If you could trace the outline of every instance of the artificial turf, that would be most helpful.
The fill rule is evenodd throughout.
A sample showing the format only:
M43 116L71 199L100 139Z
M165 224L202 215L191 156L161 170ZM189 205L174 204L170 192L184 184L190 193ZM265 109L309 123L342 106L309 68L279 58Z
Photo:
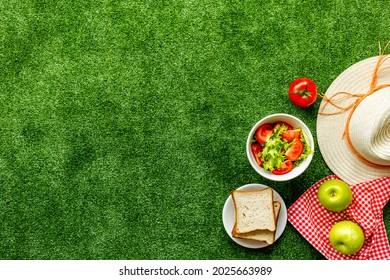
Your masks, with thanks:
M316 123L319 101L307 109L298 108L287 98L287 88L294 79L303 76L312 78L322 93L340 73L354 63L378 54L378 40L385 44L390 38L390 7L382 1L325 0L241 1L117 0L74 1L50 0L3 0L0 6L0 259L318 259L325 259L288 223L283 235L274 245L257 250L240 247L227 236L222 223L222 209L230 191L248 183L261 183L273 187L283 198L288 208L310 185L332 173L324 163L317 146L313 162L303 175L288 182L274 182L261 178L251 167L246 157L245 144L249 131L258 120L271 113L288 113L303 119L315 136ZM390 229L390 208L385 206L385 226Z

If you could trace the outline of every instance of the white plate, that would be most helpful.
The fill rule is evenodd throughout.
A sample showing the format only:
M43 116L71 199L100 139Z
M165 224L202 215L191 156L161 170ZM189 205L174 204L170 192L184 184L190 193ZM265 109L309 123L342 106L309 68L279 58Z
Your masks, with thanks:
M245 247L254 249L261 248L265 247L269 245L265 242L253 240L242 239L233 237L231 232L234 226L235 220L235 211L233 199L230 194L224 205L222 216L223 220L224 227L227 233L233 241L234 240L237 244ZM278 219L275 237L275 241L280 237L284 230L287 222L287 211L286 206L281 196L273 189L274 201L278 201L281 203L281 207ZM247 184L237 189L240 190L259 190L269 187L261 184Z

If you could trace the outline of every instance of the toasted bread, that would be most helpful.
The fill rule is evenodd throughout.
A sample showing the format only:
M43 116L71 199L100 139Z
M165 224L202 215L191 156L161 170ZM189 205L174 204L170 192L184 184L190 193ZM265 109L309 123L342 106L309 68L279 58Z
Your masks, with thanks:
M249 232L240 234L234 231L234 229L233 228L232 235L232 236L237 238L254 240L267 242L265 243L270 244L274 243L276 230L275 231L265 230L256 230ZM274 213L276 221L276 223L279 216L279 215L281 207L281 203L279 201L275 201L273 202L274 208Z
M231 193L233 200L236 213L235 222L233 232L240 234L250 232L257 230L264 230L275 231L276 225L273 202L273 190L270 188L266 188L261 190L236 190Z

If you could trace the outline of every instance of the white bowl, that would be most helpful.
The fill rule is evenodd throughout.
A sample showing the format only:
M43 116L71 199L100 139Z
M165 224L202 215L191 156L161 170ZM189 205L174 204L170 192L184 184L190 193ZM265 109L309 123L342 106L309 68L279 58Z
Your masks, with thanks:
M280 175L276 175L264 169L258 165L255 159L251 149L251 141L256 131L262 124L269 123L275 123L279 121L285 122L291 125L295 128L301 128L305 132L309 139L311 149L314 153L314 142L312 134L308 127L298 118L288 114L272 114L262 119L255 124L249 134L247 139L246 150L249 161L255 171L265 178L274 181L285 181L290 180L298 176L304 172L307 168L312 160L313 154L312 152L303 162L301 162L298 166L293 168L290 172Z

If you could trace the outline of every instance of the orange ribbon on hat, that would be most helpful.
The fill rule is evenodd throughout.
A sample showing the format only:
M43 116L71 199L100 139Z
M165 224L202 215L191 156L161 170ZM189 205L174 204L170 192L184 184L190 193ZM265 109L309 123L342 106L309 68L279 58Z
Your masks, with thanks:
M364 162L375 167L380 168L390 168L390 166L377 164L370 161L365 158L354 148L349 135L349 126L350 120L355 110L364 99L368 96L383 88L390 86L390 84L385 84L377 85L377 79L380 68L386 60L390 58L390 55L384 55L384 50L379 56L378 61L375 67L373 72L370 86L368 92L363 94L359 94L344 92L337 92L329 97L322 95L322 99L326 101L320 110L318 114L325 115L333 115L341 113L345 111L350 110L346 123L345 128L343 133L343 137L346 136L347 143L355 155ZM346 98L351 98L356 97L355 101L352 102L346 106L337 105L337 101L338 102ZM322 112L327 104L330 104L340 110L334 112L328 113ZM386 49L390 42L383 48ZM381 48L379 42L379 50Z

